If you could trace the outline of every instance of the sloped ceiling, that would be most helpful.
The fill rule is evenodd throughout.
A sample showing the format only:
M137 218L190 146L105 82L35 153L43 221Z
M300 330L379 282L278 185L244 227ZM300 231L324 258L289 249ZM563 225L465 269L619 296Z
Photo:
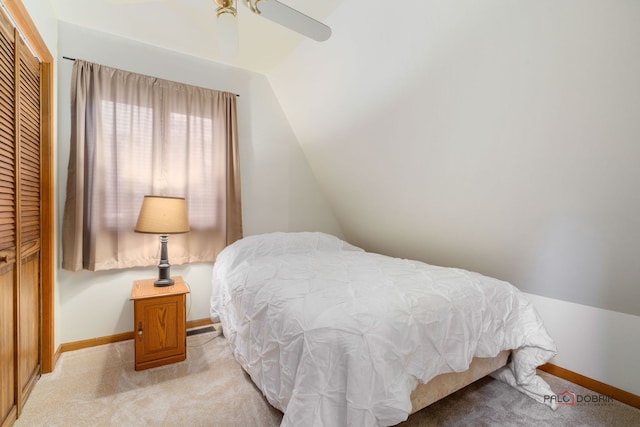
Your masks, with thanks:
M237 16L239 43L238 53L232 56L226 55L219 47L219 36L216 30L216 6L213 0L50 0L58 18L60 20L164 48L265 74L285 57L302 41L304 37L264 18L254 14L241 4L237 4ZM282 2L318 20L322 21L343 0L284 0Z
M442 1L434 0L395 3L346 0L326 19L335 35L322 46L304 42L268 76L319 181L324 189L349 240L366 248L388 254L473 270L510 281L527 292L640 316L640 263L636 262L640 247L640 166L640 44L640 2L465 0Z

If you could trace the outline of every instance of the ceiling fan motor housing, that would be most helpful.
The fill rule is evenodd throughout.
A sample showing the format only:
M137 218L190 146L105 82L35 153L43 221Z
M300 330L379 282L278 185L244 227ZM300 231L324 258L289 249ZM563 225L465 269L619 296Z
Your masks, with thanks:
M228 13L234 16L236 16L237 11L235 7L235 0L214 0L214 1L218 6L217 10L216 11L218 17L223 14Z

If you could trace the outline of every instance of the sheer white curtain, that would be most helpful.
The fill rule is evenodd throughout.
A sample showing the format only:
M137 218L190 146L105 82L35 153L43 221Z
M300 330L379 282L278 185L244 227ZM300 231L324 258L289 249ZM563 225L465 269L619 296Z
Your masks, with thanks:
M78 60L74 64L72 77L71 150L68 170L67 193L63 222L63 268L74 271L82 269L101 270L158 264L159 242L157 236L135 233L134 228L144 195L186 197L191 233L170 236L169 257L172 264L213 261L220 250L242 236L237 138L236 95L178 83Z

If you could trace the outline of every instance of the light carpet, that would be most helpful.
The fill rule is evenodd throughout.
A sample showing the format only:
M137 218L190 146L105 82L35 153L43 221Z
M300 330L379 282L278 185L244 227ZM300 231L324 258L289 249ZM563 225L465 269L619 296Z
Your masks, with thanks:
M133 341L127 341L63 353L53 373L43 375L36 385L15 427L56 426L255 426L266 427L279 425L283 414L270 406L233 357L226 340L213 331L187 337L187 361L138 372L134 370ZM539 372L557 394L567 390L578 395L576 406L563 406L554 411L492 378L484 378L411 416L401 427L437 426L640 426L640 410L606 398L594 398L595 393L544 372Z

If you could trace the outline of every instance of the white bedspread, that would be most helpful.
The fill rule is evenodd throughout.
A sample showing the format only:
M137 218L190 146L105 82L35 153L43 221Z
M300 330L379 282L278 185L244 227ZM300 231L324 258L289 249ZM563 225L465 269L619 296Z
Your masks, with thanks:
M427 382L440 373L466 370L473 357L492 357L506 349L516 349L510 366L497 376L540 401L552 392L534 369L555 355L556 349L532 305L509 283L464 270L440 267L366 252L332 236L320 233L272 233L244 238L219 253L214 269L211 316L214 321L219 319L236 358L273 406L284 412L283 426L374 426L394 425L406 419L411 410L410 394L418 382Z

